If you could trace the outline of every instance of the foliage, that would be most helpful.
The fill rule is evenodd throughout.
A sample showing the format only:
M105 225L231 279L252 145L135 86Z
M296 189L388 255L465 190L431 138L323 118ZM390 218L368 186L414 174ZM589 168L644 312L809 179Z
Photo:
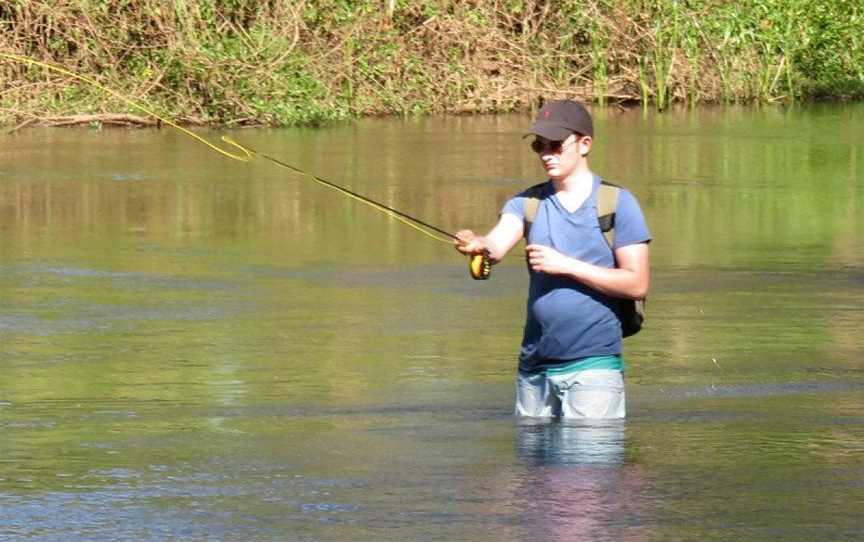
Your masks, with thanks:
M859 0L556 0L396 0L127 0L121 3L104 0L12 0L0 5L0 51L52 62L83 73L186 122L233 124L317 124L354 116L451 112L503 112L531 107L545 98L566 96L595 102L638 102L662 109L675 102L770 102L817 98L851 98L864 96L864 10ZM0 61L0 123L35 115L117 112L127 108L97 91L36 68Z

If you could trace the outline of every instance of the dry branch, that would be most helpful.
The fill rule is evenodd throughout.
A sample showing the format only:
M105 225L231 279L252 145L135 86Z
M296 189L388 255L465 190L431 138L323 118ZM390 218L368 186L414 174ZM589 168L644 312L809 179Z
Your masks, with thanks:
M156 126L161 126L161 121L153 119L130 114L116 114L108 113L106 114L84 114L60 116L54 116L37 119L38 125L51 127L85 125L97 124L99 125L151 127Z

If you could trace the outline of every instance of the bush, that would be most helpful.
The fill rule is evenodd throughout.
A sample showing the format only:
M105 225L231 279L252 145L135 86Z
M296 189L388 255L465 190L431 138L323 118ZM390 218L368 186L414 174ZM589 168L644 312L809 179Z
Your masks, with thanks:
M584 1L522 0L397 0L307 0L203 0L166 3L161 0L87 0L59 4L45 0L13 0L0 5L0 51L56 64L91 77L180 121L220 124L317 124L363 115L509 111L532 107L547 97L569 97L598 102L642 102L662 109L675 102L771 102L818 98L851 98L864 96L864 11L859 0L588 0ZM29 116L127 111L128 106L96 89L39 68L1 60L2 122L12 122Z

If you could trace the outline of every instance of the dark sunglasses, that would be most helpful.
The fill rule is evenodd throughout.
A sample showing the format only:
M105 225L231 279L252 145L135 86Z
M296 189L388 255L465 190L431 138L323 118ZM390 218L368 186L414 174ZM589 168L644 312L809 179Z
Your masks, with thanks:
M536 138L531 143L531 148L534 152L542 155L545 154L557 154L561 152L563 148L563 141L555 140L551 140Z

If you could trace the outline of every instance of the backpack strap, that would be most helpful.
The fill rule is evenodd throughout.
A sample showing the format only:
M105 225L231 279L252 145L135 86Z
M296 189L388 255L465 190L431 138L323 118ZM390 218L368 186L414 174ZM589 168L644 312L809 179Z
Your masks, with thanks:
M523 234L524 238L527 239L530 231L531 226L536 216L540 201L544 190L548 183L548 181L533 186L524 191L525 198L523 210L524 215L523 224L524 229Z
M619 195L622 189L620 186L601 180L598 192L597 211L601 230L614 256L615 230L615 220ZM628 337L639 332L643 326L646 300L619 299L619 320L622 324L622 337Z
M614 251L615 227L615 218L619 194L621 190L620 186L602 180L598 189L597 204L597 212L599 225L609 247ZM542 193L549 182L543 182L528 188L525 192L524 211L524 237L527 239L542 198Z
M598 221L602 232L610 248L614 253L615 230L615 220L619 194L621 190L620 186L602 180L598 189L597 208Z

